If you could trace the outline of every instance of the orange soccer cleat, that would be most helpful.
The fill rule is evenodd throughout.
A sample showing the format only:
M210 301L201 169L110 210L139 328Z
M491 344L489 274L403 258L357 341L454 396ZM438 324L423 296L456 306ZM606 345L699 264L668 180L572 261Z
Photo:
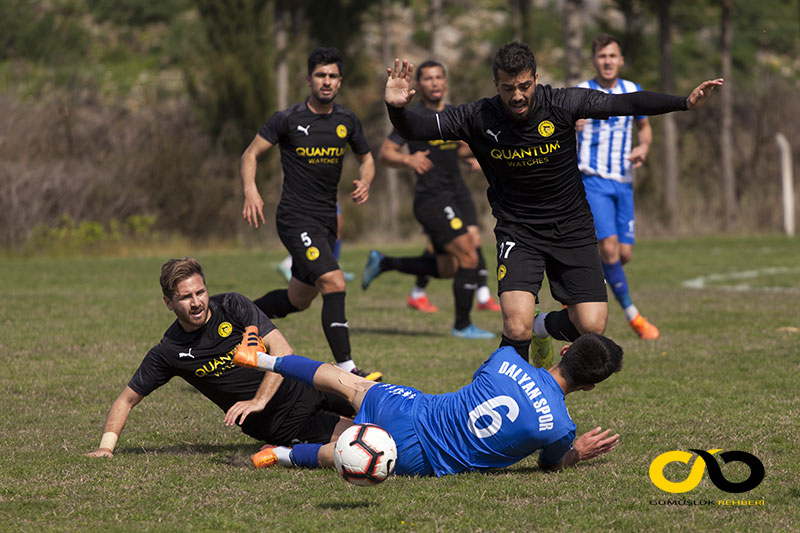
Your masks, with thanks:
M637 314L635 318L630 321L629 324L642 339L651 340L658 339L660 334L658 329L644 317L640 314Z
M501 312L502 310L501 306L495 301L493 297L490 296L488 300L484 303L477 303L477 309L483 311L490 311Z
M252 463L255 468L265 468L277 464L277 456L274 451L274 446L266 445L257 453L251 456Z
M426 294L417 298L413 298L410 294L407 300L408 306L425 313L434 313L438 311L438 308L432 304L430 302Z
M243 339L236 351L234 355L234 364L241 366L255 369L259 369L258 364L258 352L266 353L266 349L263 341L259 335L257 326L252 325L245 328Z

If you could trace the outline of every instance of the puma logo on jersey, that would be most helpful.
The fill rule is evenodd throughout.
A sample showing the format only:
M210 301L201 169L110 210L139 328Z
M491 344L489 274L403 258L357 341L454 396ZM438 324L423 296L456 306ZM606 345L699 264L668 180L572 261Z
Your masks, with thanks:
M191 353L192 347L191 349L190 347L188 352L181 352L177 355L179 355L179 358L195 358L193 354Z
M499 140L498 138L501 132L499 131L496 133L492 132L489 128L488 130L487 128L486 133L494 138L495 142L498 142L499 144Z
M348 322L340 323L342 322L331 322L330 325L330 327L339 327L348 328L349 330L349 326Z
M300 125L297 125L297 130L302 131L307 137L309 134L310 125L304 127Z

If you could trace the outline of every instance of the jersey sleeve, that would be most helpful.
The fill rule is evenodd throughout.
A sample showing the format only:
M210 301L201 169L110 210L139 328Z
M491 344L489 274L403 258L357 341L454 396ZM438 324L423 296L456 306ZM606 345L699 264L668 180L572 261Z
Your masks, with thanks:
M638 92L643 90L640 84L634 82L635 92ZM637 115L634 117L637 121L643 119L648 117L645 115Z
M605 120L612 116L644 116L657 115L687 109L686 97L682 97L646 91L640 91L623 94L607 94L603 92L590 89L571 88L562 90L564 105L574 113L575 119L584 118L592 118Z
M238 293L229 293L225 295L225 306L237 320L243 329L250 325L254 325L258 326L260 336L263 337L276 328L269 318L249 299Z
M561 461L563 457L572 447L572 443L574 439L574 431L566 434L561 438L543 448L540 454L540 460L544 465L552 467L558 465Z
M175 375L172 367L168 364L159 350L159 345L150 350L142 361L139 367L127 385L137 393L143 396L147 396L153 391L166 383Z
M391 141L398 145L398 146L402 146L406 144L407 140L399 134L396 129L393 128L391 133L386 137Z
M258 135L260 136L273 145L278 144L286 129L287 117L284 113L276 112L266 121L258 131Z
M360 120L353 113L352 118L352 133L349 138L348 141L355 154L362 155L370 152L370 147L364 135L362 126Z

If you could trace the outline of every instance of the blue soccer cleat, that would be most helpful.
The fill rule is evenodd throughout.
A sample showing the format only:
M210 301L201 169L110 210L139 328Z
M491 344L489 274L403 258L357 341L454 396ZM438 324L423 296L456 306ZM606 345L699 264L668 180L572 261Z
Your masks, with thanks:
M366 265L362 274L362 280L361 285L363 290L366 290L372 281L382 273L381 266L381 261L386 256L377 250L371 250L368 257Z
M481 329L473 324L471 324L462 329L452 328L451 335L454 337L468 339L492 339L496 337L494 334L486 330Z
M276 267L276 269L281 275L285 280L287 282L289 282L292 276L291 269L292 268L288 267L282 263Z
M350 282L356 279L356 274L352 272L343 270L343 275L345 282Z

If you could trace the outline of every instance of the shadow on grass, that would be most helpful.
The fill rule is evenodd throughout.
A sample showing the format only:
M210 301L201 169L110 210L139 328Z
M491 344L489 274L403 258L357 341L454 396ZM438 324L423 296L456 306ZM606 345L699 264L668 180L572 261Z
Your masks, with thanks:
M318 508L322 509L339 510L352 509L367 508L373 505L369 502L330 502L317 505Z
M416 337L424 336L433 337L441 337L447 334L444 332L416 331L407 329L387 328L352 327L350 329L350 334L368 334L391 335L400 335L405 336L412 335Z
M263 443L255 441L251 444L227 444L223 445L203 444L184 444L142 448L123 447L115 449L115 454L128 454L132 455L153 454L182 455L190 455L200 453L226 453L238 455L242 454L251 455L256 452Z

